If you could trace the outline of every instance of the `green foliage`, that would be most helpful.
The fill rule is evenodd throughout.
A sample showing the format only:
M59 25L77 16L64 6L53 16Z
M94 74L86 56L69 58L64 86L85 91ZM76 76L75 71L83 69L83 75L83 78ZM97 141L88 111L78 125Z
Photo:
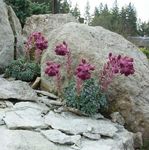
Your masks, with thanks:
M50 12L50 8L49 10L50 5L48 5L45 3L40 3L42 4L36 3L32 3L31 6L32 14L37 14L35 15L42 14L46 14Z
M24 59L20 59L16 60L13 60L11 64L6 68L5 73L5 77L12 77L18 80L27 81L32 81L38 76L40 76L40 66L37 64L33 62L26 62L26 60Z
M108 107L108 103L106 97L106 95L100 91L99 86L95 81L94 79L90 79L85 81L80 94L79 96L77 95L75 82L71 82L68 87L64 89L64 99L66 100L66 104L67 106L75 108L86 114L91 115L95 114L96 113L100 110L103 110Z
M54 8L57 13L69 13L70 11L70 5L67 0L60 0L56 2L55 0L54 1L52 0L5 0L6 3L12 7L20 21L22 26L24 26L25 22L27 17L29 17L34 14L34 15L43 14L47 14L51 12ZM57 5L55 6L53 6L53 3Z
M130 3L126 6L119 9L117 2L116 0L113 7L114 8L109 9L107 5L103 5L102 2L99 7L96 7L94 12L94 16L90 24L94 26L103 26L105 28L110 30L121 34L125 36L132 35L136 35L138 33L137 28L137 20L135 7Z
M76 4L75 7L70 10L70 13L77 19L79 19L81 14L80 15L80 11L78 7L78 4Z
M23 26L25 22L26 18L27 17L31 16L32 12L31 7L31 1L29 0L5 0L6 4L11 5L11 6L15 12L20 21L22 25Z
M60 5L60 7L59 10L60 8L59 12L62 13L69 13L70 11L70 5L67 0L63 0L62 4L61 2Z
M145 48L140 48L140 49L147 57L149 60L149 49Z
M139 32L138 30L139 34L139 35L144 36L145 35L149 36L149 22L142 22L144 23L140 23L139 26Z
M139 150L148 150L149 148L149 140L144 140L144 142L142 148Z

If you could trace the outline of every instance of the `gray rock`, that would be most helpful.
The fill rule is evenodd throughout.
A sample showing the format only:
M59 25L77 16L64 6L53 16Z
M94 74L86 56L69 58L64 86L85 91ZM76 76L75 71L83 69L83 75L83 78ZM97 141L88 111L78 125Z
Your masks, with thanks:
M68 144L72 145L73 144L78 145L80 144L81 136L79 135L67 135L58 130L44 130L46 131L41 131L42 134L49 140L55 143L62 144L66 144L70 145Z
M0 109L0 125L4 125L5 124L3 119L5 116L5 111L2 109Z
M17 36L18 35L20 35L19 39L17 40L20 41L21 40L21 26L18 19L11 8L9 9L3 1L4 0L0 0L0 36L1 34L0 43L0 69L4 68L5 67L10 64L10 63L14 58L14 34L11 24L12 26L12 19L14 22L14 27L16 27ZM19 53L22 49L20 48L22 47L20 42L17 43L20 43L17 46Z
M55 145L55 144L49 141L43 137L40 133L32 131L22 130L9 130L4 127L0 127L0 146L2 149L3 150L72 150L71 148L64 146Z
M88 138L92 140L97 140L101 139L101 138L100 134L96 134L88 133L83 133L83 136Z
M32 101L37 101L38 99L38 97L36 93L28 84L28 83L20 81L7 81L6 79L0 78L0 97L1 101L2 99L6 100L9 99L14 100L12 99L27 101L25 100Z
M138 133L134 133L133 137L134 135L134 146L136 149L140 149L143 145L142 133L140 132L136 132Z
M82 146L81 150L134 150L133 146L133 142L130 140L129 140L125 142L119 139L116 140L115 138L115 140L111 139L101 139L97 141L90 140L86 140L86 139L82 141ZM128 135L127 138L129 138Z
M111 117L113 122L118 123L121 125L124 125L125 124L125 120L124 119L119 112L115 112L110 115Z
M25 102L26 103L19 103L14 106L14 109L10 110L5 112L5 118L2 119L6 122L5 123L9 129L18 129L16 128L26 129L43 128L47 127L44 122L44 119L42 117L42 111L46 108L44 108L33 103Z
M45 138L40 133L32 131L22 130L11 130L5 129L7 128L3 126L1 127L0 128L0 147L4 149L3 150L45 150L74 150L74 148L70 146L66 145L63 145L55 144L52 142L51 142ZM76 149L83 150L125 150L134 150L132 146L130 146L130 144L133 145L130 140L129 141L125 141L125 143L119 139L103 139L96 141L94 141L86 139L82 139L80 147L75 147ZM128 134L126 138L129 139L128 136Z
M57 99L59 98L55 95L46 91L36 90L35 90L37 94L47 96L49 98L53 99Z
M14 105L14 109L20 109L29 108L36 109L40 111L48 110L48 107L47 106L43 104L39 104L34 102L19 102Z
M17 49L16 53L17 51L16 56L17 58L23 55L24 55L25 51L24 50L24 42L22 34L22 29L21 24L18 18L13 10L11 6L7 6L8 13L9 17L9 21L11 26L12 31L13 31L14 38L18 39L17 40L17 42L13 44L16 44L16 51Z
M41 32L46 36L48 36L52 30L57 28L69 22L77 22L75 18L70 14L45 14L43 15L34 15L28 18L27 19L23 29L23 35L26 37L28 37L31 33L36 31Z
M95 65L97 69L95 70L94 75L97 79L99 75L99 70L103 69L103 65L106 61L109 53L111 52L116 55L120 54L124 56L128 56L134 58L135 74L129 77L119 76L115 78L113 82L109 88L109 99L112 104L110 109L117 111L121 113L130 129L135 132L141 131L144 137L149 138L149 80L148 75L149 77L149 64L147 59L145 55L134 45L125 39L120 35L109 31L101 27L93 27L82 24L72 23L68 23L54 30L49 34L48 38L49 42L50 40L48 49L43 55L41 63L41 88L51 91L56 91L55 81L44 74L45 65L48 60L52 60L63 65L65 64L65 60L59 56L55 55L54 51L52 51L56 45L64 40L68 43L68 45L71 50L73 63L72 64L72 68L74 69L78 63L82 58L87 58L90 62L90 63ZM63 78L68 75L66 75L66 71L63 69L61 69L61 75L63 79L63 83L64 87L68 83L67 78Z
M99 113L96 114L92 116L92 117L98 120L99 119L104 119L104 116Z
M13 52L14 37L10 24L8 17L8 13L6 5L3 1L4 0L0 0L0 36L1 34L0 43L0 68L2 68L8 65L13 59Z
M67 112L60 114L55 113L51 111L50 111L48 115L45 116L45 123L51 126L52 128L60 130L66 133L73 134L81 134L85 132L87 132L104 135L105 136L112 137L116 134L117 130L113 123L107 120L98 120L85 117L80 117Z

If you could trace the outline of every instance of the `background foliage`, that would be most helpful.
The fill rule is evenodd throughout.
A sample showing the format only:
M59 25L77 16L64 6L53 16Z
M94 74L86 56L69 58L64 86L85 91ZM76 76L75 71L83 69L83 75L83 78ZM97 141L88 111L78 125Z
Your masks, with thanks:
M124 7L120 8L118 6L117 0L115 0L113 7L109 9L106 3L104 6L103 3L99 3L99 6L95 7L94 14L90 14L90 5L88 1L87 3L84 12L84 18L81 17L80 11L78 6L76 2L75 7L72 7L70 2L72 1L70 0L57 0L57 4L56 9L57 9L57 13L73 13L71 14L77 18L81 23L85 22L86 23L93 26L102 26L105 28L110 30L121 34L126 37L129 35L132 36L139 35L143 36L144 35L148 35L149 37L149 22L140 22L142 21L137 19L137 13L135 7L130 3ZM52 1L54 0L5 0L6 3L12 6L22 25L23 26L25 22L26 18L34 14L44 14L51 13L52 11Z
M147 57L149 61L149 48L140 48L140 49Z

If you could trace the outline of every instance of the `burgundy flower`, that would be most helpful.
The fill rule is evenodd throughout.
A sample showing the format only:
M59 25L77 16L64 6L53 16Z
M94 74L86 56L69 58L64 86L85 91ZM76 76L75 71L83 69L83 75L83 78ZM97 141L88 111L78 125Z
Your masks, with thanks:
M120 73L125 75L126 76L133 74L134 74L135 71L133 65L133 59L128 57L123 57L120 61Z
M95 70L95 67L88 63L86 63L88 62L84 59L83 58L81 62L76 69L75 73L77 77L81 79L82 80L86 80L91 78L91 71Z
M69 54L69 50L67 45L65 41L61 44L57 45L55 49L56 55L65 56L68 52Z
M48 42L41 33L42 32L33 32L29 37L27 41L25 46L27 51L28 56L29 55L33 55L34 53L35 57L35 58L39 59L43 51L43 50L47 49L48 45ZM30 57L34 58L34 56L30 56ZM39 50L40 52L40 56L39 55Z
M115 56L117 55L113 56L112 53L109 53L109 59L108 61L104 66L103 70L101 72L101 76L100 80L101 84L101 87L104 91L107 90L107 89L109 85L117 74L124 74L126 76L130 76L128 75L134 74L135 70L134 69L133 62L133 58L127 57L128 56L122 57L121 55Z
M59 74L60 64L59 64L52 62L47 62L47 64L46 62L47 66L45 70L45 74L47 74L49 76L57 76L55 75Z

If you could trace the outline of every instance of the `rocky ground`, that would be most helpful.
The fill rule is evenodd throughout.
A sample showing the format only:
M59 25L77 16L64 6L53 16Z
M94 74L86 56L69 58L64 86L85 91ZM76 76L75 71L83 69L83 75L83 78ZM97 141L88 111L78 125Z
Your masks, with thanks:
M113 122L105 118L101 114L91 117L79 116L73 113L68 111L64 108L63 103L58 100L57 97L52 94L42 91L33 90L27 83L20 81L8 81L0 77L0 134L0 146L4 150L69 150L100 150L134 150L133 146L134 138L133 133L129 132L121 125Z

